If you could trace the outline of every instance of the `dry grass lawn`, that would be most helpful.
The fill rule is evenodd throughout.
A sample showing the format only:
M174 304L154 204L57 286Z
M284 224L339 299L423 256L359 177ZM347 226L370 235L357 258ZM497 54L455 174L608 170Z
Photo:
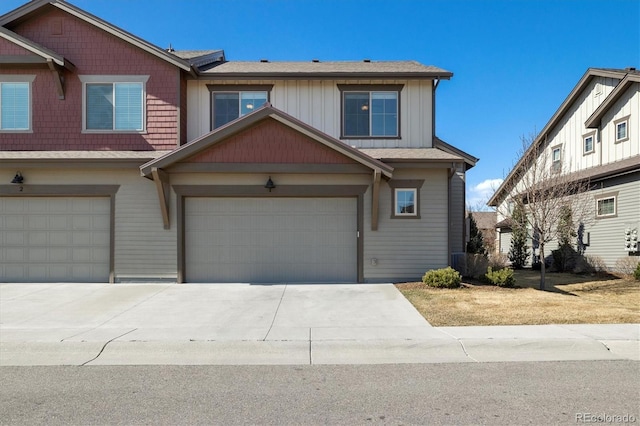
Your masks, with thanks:
M503 288L475 283L464 283L460 289L441 289L428 287L422 283L404 283L395 285L429 322L435 326L506 325L560 324L593 323L597 324L620 323L640 323L640 282L629 278L581 276L569 274L547 273L547 291L537 290L539 281L539 272L535 271L516 271L516 288Z

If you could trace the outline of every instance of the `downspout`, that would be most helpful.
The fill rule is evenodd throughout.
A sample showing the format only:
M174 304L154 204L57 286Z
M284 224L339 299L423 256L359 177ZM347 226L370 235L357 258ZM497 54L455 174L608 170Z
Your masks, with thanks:
M447 207L448 205L447 214L448 229L447 236L447 246L448 262L448 266L452 266L452 239L451 235L452 231L452 178L455 173L455 163L452 163L451 167L447 169L448 173L447 199Z
M440 80L435 78L432 82L432 136L431 147L433 147L435 143L436 131L436 112L435 114L436 106L436 90L439 84Z

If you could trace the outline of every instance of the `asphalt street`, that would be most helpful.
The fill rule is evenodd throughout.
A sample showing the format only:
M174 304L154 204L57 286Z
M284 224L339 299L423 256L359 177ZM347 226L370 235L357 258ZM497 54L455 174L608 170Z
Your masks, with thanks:
M4 425L161 424L350 424L527 424L640 423L640 362L621 361L595 361L370 365L258 366L98 366L0 367L0 423Z

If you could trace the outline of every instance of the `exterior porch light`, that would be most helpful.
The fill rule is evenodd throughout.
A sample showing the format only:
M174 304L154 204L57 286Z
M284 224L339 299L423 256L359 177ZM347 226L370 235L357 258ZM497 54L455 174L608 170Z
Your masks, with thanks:
M13 184L22 184L24 181L24 179L21 173L18 171L14 177L11 182Z
M276 186L272 180L270 176L269 178L265 185L265 188L269 190L269 192L270 192L277 187Z

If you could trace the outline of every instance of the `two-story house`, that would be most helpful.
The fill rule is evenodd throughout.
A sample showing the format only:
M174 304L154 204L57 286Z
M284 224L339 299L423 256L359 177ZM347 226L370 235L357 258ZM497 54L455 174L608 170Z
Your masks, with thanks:
M435 134L435 95L439 82L452 78L449 71L411 61L305 62L228 62L223 51L179 51L161 49L62 0L34 0L0 18L0 281L23 282L71 281L76 282L168 281L187 282L362 282L414 280L430 269L448 266L464 248L464 207L465 173L478 159L438 139Z
M580 231L581 245L585 255L598 257L611 269L615 269L617 261L630 257L640 260L640 252L637 241L640 230L640 72L634 68L620 69L589 68L533 142L523 158L532 152L552 160L546 165L555 171L589 182L590 190L584 194L590 204L587 210L589 217L585 217ZM519 180L525 174L522 168L524 163L521 159L492 197L488 204L497 208L499 217L497 242L500 252L508 254L510 237L509 206L514 196L518 195Z

